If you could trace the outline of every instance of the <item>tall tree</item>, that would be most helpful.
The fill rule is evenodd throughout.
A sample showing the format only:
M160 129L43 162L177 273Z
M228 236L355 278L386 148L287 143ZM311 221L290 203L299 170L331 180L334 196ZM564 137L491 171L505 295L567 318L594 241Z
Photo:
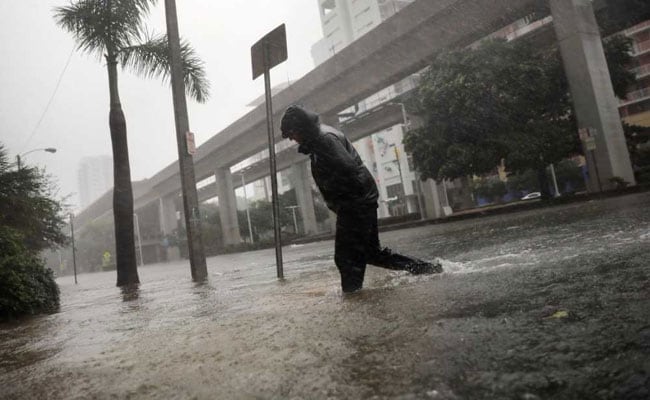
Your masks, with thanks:
M597 11L597 17L598 23L604 35L609 35L627 28L644 21L650 19L650 3L646 0L605 0L605 7Z
M170 65L166 35L153 35L146 32L144 22L156 0L78 0L70 5L55 8L55 19L62 28L72 33L81 51L97 56L99 60L105 59L107 67L110 99L109 125L112 144L114 171L114 190L113 209L115 225L117 280L117 286L139 283L136 262L133 217L133 199L128 151L126 123L119 96L118 83L118 64L144 77L159 77L169 81ZM187 93L199 102L204 102L208 97L209 84L205 76L203 64L188 43L182 42L181 47L184 77Z
M39 253L42 249L57 247L66 243L68 238L61 231L65 223L62 204L54 199L54 187L45 173L37 168L26 166L16 169L9 161L4 147L0 142L0 321L22 315L57 311L59 303L59 290L51 271L45 268Z

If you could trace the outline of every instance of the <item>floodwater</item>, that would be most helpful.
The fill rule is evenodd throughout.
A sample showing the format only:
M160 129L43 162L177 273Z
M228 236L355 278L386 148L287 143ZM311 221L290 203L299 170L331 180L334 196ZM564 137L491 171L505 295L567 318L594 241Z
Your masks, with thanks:
M208 258L209 282L200 286L191 282L188 262L150 265L138 269L142 283L137 290L123 291L115 287L115 272L78 275L79 285L74 285L72 277L60 277L61 312L0 326L0 398L161 398L252 398L466 398L485 398L495 393L506 398L542 398L551 389L537 386L541 377L519 391L500 387L505 377L531 369L529 361L506 368L494 361L512 349L513 343L540 329L541 314L550 312L547 304L570 303L574 282L557 279L561 271L591 271L588 260L638 263L636 282L646 283L624 299L642 310L648 303L648 269L643 258L650 248L650 194L640 194L382 233L382 244L409 255L442 261L445 273L432 276L419 276L369 267L363 292L345 297L340 290L338 273L333 263L333 241L284 247L285 281L277 281L273 249ZM628 320L640 332L639 347L633 351L647 360L650 324L647 315ZM479 341L497 332L507 333L492 351ZM534 285L552 275L555 283L544 282L544 296ZM650 368L640 375L641 385L650 385ZM507 309L498 301L511 293ZM508 321L519 321L516 329L508 329ZM588 374L580 366L573 366L577 374ZM580 334L573 327L563 337ZM496 365L475 367L487 360ZM604 318L601 314L594 314L594 322ZM568 390L569 384L553 390ZM544 382L552 382L546 373Z

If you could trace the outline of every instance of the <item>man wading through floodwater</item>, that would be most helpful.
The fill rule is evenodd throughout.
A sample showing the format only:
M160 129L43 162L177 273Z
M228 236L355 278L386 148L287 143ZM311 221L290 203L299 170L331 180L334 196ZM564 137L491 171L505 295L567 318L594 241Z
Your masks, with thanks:
M335 246L335 262L341 276L342 291L348 293L360 290L363 285L366 263L389 269L409 271L413 274L429 274L443 272L440 263L433 264L417 259L394 253L389 249L380 247L377 224L378 191L373 177L365 166L349 140L339 130L320 124L318 115L299 106L293 104L284 113L281 123L282 137L296 141L299 145L298 151L310 156L312 175L328 206L337 216Z

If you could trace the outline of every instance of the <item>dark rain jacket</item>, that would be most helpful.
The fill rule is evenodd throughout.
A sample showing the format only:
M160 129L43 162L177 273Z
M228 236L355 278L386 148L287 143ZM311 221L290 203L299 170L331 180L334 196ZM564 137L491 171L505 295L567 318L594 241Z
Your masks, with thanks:
M350 141L345 137L343 133L331 127L319 124L316 119L313 128L303 132L304 142L300 145L298 151L304 154L308 154L311 160L312 175L329 208L337 214L340 210L353 210L362 207L377 208L378 192L374 178L365 166Z

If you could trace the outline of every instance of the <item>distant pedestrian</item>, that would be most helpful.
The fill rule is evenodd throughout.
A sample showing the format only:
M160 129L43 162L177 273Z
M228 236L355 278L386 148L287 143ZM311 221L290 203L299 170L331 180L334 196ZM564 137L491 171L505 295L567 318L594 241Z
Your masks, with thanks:
M331 127L320 124L318 115L297 105L292 105L284 113L281 123L282 136L299 143L298 151L310 156L312 175L328 206L337 216L335 246L335 263L340 273L342 289L346 293L358 291L362 288L366 266L368 264L395 270L405 270L415 274L427 274L443 272L440 263L434 264L398 254L380 246L377 224L378 190L375 181L349 140L339 131Z
M111 255L109 251L105 251L103 254L102 259L102 268L106 268L110 266L111 264Z

